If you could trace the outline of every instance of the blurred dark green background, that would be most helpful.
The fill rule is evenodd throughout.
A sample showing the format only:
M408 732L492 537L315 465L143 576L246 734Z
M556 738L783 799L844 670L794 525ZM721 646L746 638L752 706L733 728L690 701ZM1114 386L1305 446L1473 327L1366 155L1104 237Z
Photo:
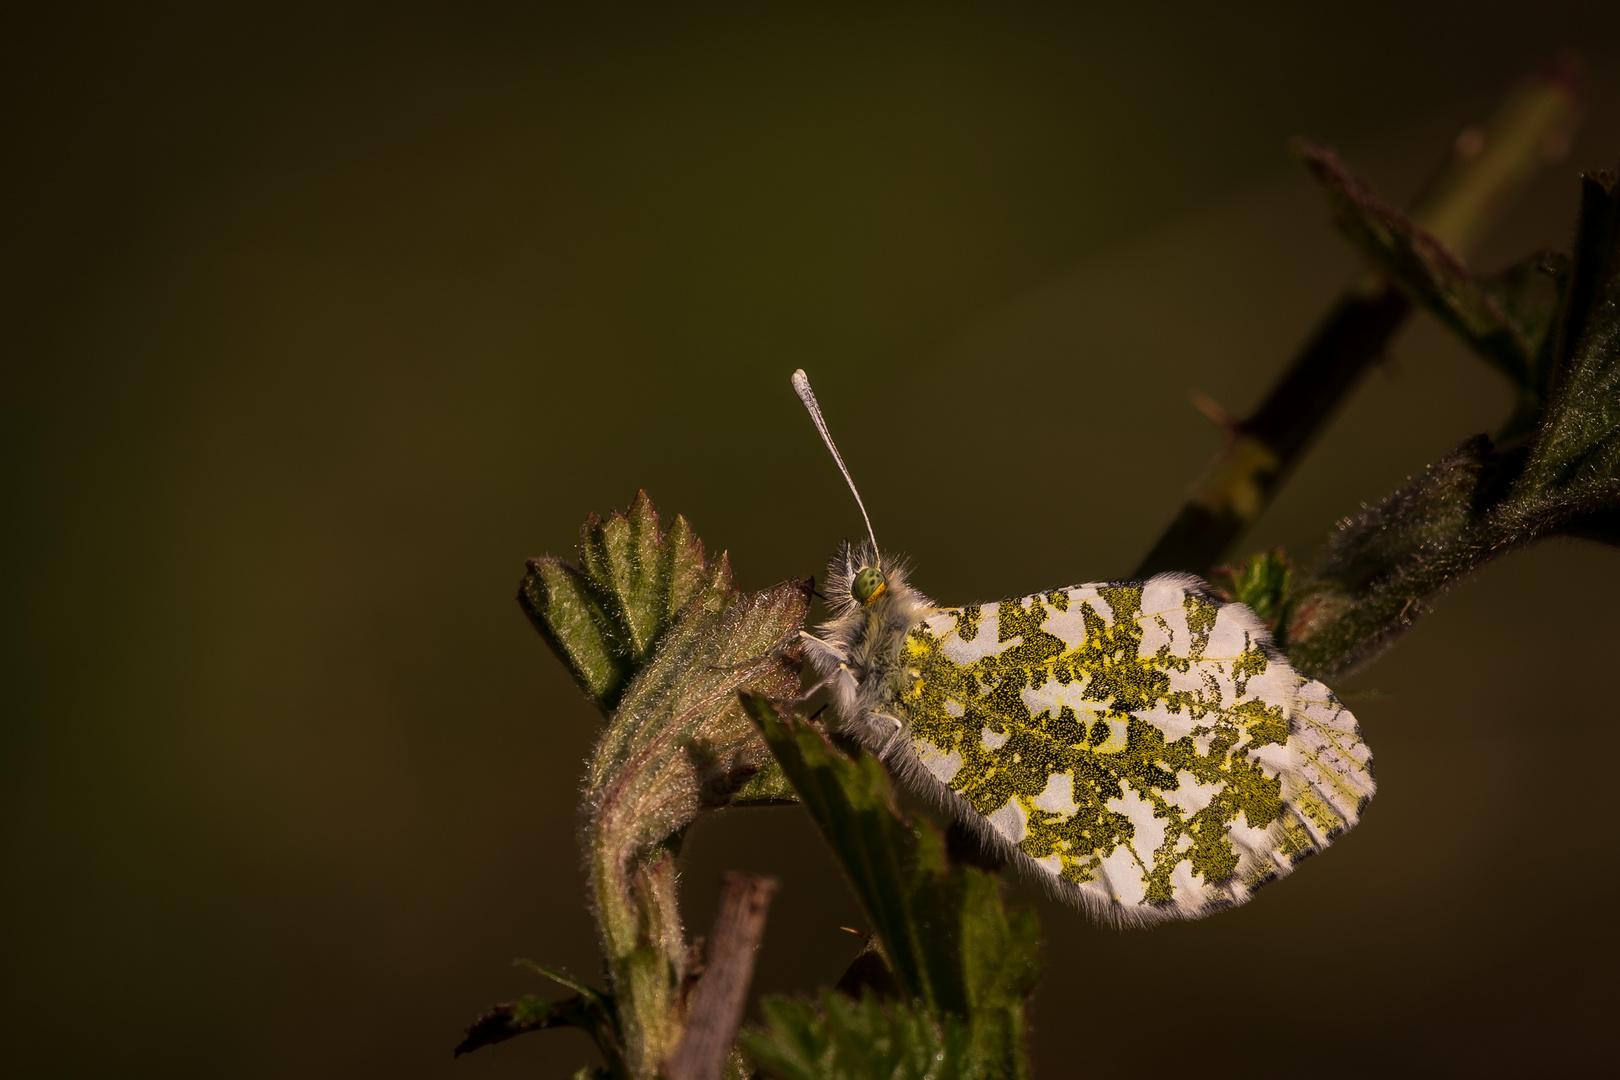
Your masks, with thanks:
M1569 44L1584 51L1594 80L1591 118L1565 164L1547 172L1477 260L1484 267L1568 238L1578 170L1620 160L1620 4L1118 6L805 11L494 6L51 9L5 32L4 538L4 1056L10 1076L566 1076L592 1053L578 1032L540 1034L452 1063L460 1028L488 1004L543 985L508 964L517 955L596 973L574 837L576 788L597 721L512 602L526 555L569 552L584 514L626 505L638 485L731 555L745 587L814 572L860 519L786 382L795 366L810 370L886 545L912 555L919 587L948 603L1127 573L1219 443L1188 391L1246 410L1356 267L1283 143L1296 132L1329 139L1392 200L1408 197L1457 126L1483 113L1523 66ZM1582 1073L1612 1067L1620 884L1613 816L1620 555L1569 542L1503 561L1457 591L1393 653L1345 684L1376 754L1382 788L1359 829L1252 905L1198 924L1116 934L1035 896L1050 945L1034 1035L1041 1076ZM1247 544L1312 553L1334 522L1505 412L1498 379L1420 319L1341 415ZM688 916L701 933L727 867L782 876L756 987L776 992L835 980L857 943L836 928L862 918L806 820L795 808L727 814L694 829L687 857ZM1071 423L1031 429L1025 447L959 438L987 413L1044 412L1071 401ZM1134 455L1100 476L1081 468L1093 445L1127 439ZM1026 453L1073 447L1075 469L1015 471ZM951 467L914 472L919 451Z

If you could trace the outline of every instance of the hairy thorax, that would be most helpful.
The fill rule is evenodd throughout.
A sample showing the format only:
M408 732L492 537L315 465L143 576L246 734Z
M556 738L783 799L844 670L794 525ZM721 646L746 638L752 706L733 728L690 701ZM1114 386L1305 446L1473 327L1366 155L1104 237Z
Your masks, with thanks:
M855 563L846 549L834 563L828 595L837 598L833 617L820 629L828 649L811 648L809 657L828 684L841 729L879 753L893 745L895 733L903 727L903 718L894 705L906 692L914 676L903 669L901 658L906 635L936 610L932 602L907 584L901 569L888 570L886 593L863 606L848 596L849 567Z

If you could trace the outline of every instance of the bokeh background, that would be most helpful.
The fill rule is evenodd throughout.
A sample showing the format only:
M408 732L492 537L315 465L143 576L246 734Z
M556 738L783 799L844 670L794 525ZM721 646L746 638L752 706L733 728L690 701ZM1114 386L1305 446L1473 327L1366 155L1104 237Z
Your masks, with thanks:
M566 5L164 5L36 10L5 33L4 540L4 1057L13 1076L564 1077L594 1055L579 1032L542 1033L452 1062L461 1027L491 1003L546 986L509 963L516 956L597 972L574 836L576 788L598 721L512 602L525 556L570 552L585 513L625 506L638 486L690 520L750 588L814 572L860 519L786 382L796 366L810 370L885 544L914 558L918 586L949 603L1128 573L1220 442L1187 400L1195 388L1242 412L1357 268L1283 142L1299 132L1328 139L1392 201L1408 197L1459 125L1482 114L1524 66L1568 45L1584 52L1594 82L1591 117L1564 164L1547 170L1476 261L1485 268L1568 239L1578 170L1620 161L1620 4L1372 3L1349 6L1160 4L777 10ZM1620 555L1563 542L1500 562L1451 595L1395 651L1344 684L1375 750L1382 788L1360 828L1252 905L1197 924L1113 933L1032 894L1049 942L1033 1037L1039 1075L1584 1074L1612 1067L1620 884L1613 816ZM1311 554L1339 519L1505 412L1506 389L1426 319L1413 321L1245 544ZM755 987L778 992L831 982L855 950L859 911L800 811L721 814L695 828L685 855L688 917L702 931L727 867L782 877ZM994 415L1047 416L1016 445L970 435ZM1099 472L1095 446L1131 449Z

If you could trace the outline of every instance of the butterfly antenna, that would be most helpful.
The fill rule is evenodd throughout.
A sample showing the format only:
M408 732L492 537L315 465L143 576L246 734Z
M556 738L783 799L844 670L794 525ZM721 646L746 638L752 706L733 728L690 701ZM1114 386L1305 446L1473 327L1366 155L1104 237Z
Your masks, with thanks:
M846 480L859 507L866 525L874 554L874 558L878 558L878 549L869 516L851 476L832 438L807 377L802 368L793 373L791 380L794 390L806 408Z

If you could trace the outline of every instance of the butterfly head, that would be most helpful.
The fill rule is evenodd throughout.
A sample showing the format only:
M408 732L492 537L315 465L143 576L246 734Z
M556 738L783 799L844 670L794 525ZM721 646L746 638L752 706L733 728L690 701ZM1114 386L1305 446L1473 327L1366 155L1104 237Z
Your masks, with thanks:
M888 590L888 584L883 572L877 565L866 565L858 570L851 584L850 590L852 598L864 607L881 598Z
M868 615L884 611L911 592L908 584L909 568L904 560L882 554L867 541L844 541L829 562L824 585L827 599L834 609L842 613L862 612Z

